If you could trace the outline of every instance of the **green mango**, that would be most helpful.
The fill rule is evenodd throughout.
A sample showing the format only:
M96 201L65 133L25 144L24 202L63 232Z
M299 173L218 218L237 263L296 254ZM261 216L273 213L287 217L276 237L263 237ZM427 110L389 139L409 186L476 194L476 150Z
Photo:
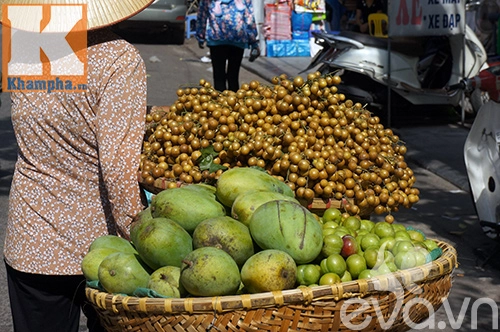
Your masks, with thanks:
M135 216L134 217L130 226L130 236L132 244L133 244L133 240L132 239L136 236L131 233L136 232L140 229L140 225L144 224L144 222L148 220L153 219L153 217L151 213L151 206L149 206L140 212Z
M212 196L215 200L216 198L215 194L216 190L215 186L203 183L193 183L195 184L191 184L181 187L183 188L200 191Z
M267 249L259 252L250 257L245 263L241 270L241 278L246 290L250 293L257 293L290 289L294 287L297 277L297 266L293 258L284 251L271 249Z
M208 219L200 223L192 234L193 242L193 248L196 249L202 247L216 247L224 250L235 260L238 266L242 266L247 259L254 254L254 245L248 227L236 220L228 216L222 216L224 217L219 217Z
M242 193L248 191L262 190L280 193L290 197L294 197L294 193L288 185L274 177L265 171L250 167L236 167L223 172L218 179L216 185L216 195L219 201L228 208L231 208L235 199Z
M186 291L180 282L180 267L172 266L163 266L151 273L148 285L148 288L164 296L179 298L186 295Z
M107 248L114 249L117 251L133 253L137 253L136 249L133 246L129 241L121 237L114 235L108 234L110 235L104 235L94 239L89 248L89 252L98 248Z
M214 195L207 190L197 190L189 189L186 187L182 187L163 190L154 197L151 203L151 213L154 218L161 217L167 218L176 222L191 234L199 223L207 219L226 215L226 209L221 203L217 202Z
M98 269L101 262L109 255L113 253L120 252L116 249L112 248L108 248L102 247L104 248L96 248L88 252L83 258L81 264L81 269L85 278L89 281L93 281L98 280Z
M193 250L191 235L177 223L171 219L159 217L145 220L139 224L135 224L131 229L131 239L135 246L137 251L144 262L154 270L167 265L180 267L182 260L187 254Z
M137 254L121 252L117 252L109 255L103 259L98 269L98 278L100 283L108 293L118 293L130 295L138 288L145 288L148 284L150 276L150 270Z
M148 206L137 214L133 219L133 222L135 222L146 219L150 219L153 218L151 211L151 206Z
M182 264L180 279L181 283L188 293L194 296L203 296L207 297L231 295L236 294L241 284L240 271L237 264L234 260L228 253L221 249L213 247L202 247L194 250L185 257Z
M250 218L254 211L261 205L269 201L276 200L289 200L294 202L299 203L295 198L277 192L258 190L254 191L247 191L242 193L236 197L231 208L231 216L235 219L248 226Z
M281 250L287 253L294 259L297 264L304 264L312 262L321 252L323 245L323 241L322 226L311 212L298 203L284 200L275 200L263 204L257 208L250 218L249 228L252 236L256 243L263 249L274 249Z

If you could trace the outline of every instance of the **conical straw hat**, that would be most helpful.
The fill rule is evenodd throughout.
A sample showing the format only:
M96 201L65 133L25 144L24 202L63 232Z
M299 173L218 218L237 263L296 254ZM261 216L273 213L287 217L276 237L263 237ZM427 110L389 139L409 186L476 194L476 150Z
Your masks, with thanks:
M31 5L70 5L87 4L87 29L90 30L108 26L124 20L136 14L144 9L151 4L154 0L0 0L0 21L5 25L3 14L4 5L22 5L27 7L19 9L16 15L16 29L36 32L40 31L40 20L35 19L34 12ZM61 32L66 30L68 25L62 24L60 29L52 23L52 32ZM74 22L71 18L66 17L67 21ZM64 21L62 18L55 21Z

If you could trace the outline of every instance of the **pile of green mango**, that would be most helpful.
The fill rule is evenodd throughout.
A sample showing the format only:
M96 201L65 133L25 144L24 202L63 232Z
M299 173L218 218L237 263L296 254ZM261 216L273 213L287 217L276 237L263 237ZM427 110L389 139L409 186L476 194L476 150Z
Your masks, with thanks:
M294 288L303 285L320 285L347 280L349 272L351 279L374 276L376 267L377 273L390 272L397 268L410 267L417 258L411 258L389 251L382 264L378 264L380 248L388 249L401 246L400 251L409 251L409 245L404 247L397 242L395 235L402 236L395 226L387 223L394 232L394 241L384 244L378 224L353 217L344 219L338 210L329 209L320 217L302 206L294 197L293 191L285 184L261 169L249 167L231 168L221 174L215 186L204 184L192 184L164 190L153 197L149 206L135 217L130 229L130 242L114 235L106 235L95 239L82 262L82 271L89 282L107 292L141 296L175 297L198 296L220 296L247 293L256 293ZM424 238L421 244L416 242L416 235L405 229L409 237L404 239L414 247L425 247L429 253L432 249ZM352 246L345 250L344 242ZM371 242L370 238L375 236L379 239Z

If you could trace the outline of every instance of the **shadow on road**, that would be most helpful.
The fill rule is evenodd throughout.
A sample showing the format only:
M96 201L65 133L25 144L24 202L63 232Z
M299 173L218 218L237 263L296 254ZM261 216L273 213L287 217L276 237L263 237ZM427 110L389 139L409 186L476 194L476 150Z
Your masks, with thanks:
M159 31L151 32L147 32L140 30L122 30L114 29L113 31L120 36L129 42L133 44L143 44L162 45L166 45L175 44L170 34L166 32Z
M17 146L9 112L6 111L10 109L10 105L4 101L2 104L2 115L9 115L5 117L0 117L0 196L8 196L10 190L11 180L14 168L14 164L17 157Z
M0 196L8 196L9 194L12 179L13 169L12 171L8 171L0 170Z

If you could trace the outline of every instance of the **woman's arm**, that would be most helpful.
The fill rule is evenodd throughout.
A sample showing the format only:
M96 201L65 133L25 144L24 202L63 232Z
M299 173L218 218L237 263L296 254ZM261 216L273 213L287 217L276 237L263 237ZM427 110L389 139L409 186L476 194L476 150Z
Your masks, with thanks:
M106 83L100 94L97 117L97 136L102 185L106 189L107 199L111 205L111 211L118 234L128 239L129 233L129 227L133 217L144 208L142 204L137 174L139 167L142 144L144 132L147 103L146 71L144 63L138 52L130 47L125 47L121 55L113 64L109 71L110 75L106 78Z
M248 31L249 46L253 48L258 48L258 43L257 41L258 33L254 12L252 0L246 0L246 4L247 8L246 14L247 14L245 18Z

